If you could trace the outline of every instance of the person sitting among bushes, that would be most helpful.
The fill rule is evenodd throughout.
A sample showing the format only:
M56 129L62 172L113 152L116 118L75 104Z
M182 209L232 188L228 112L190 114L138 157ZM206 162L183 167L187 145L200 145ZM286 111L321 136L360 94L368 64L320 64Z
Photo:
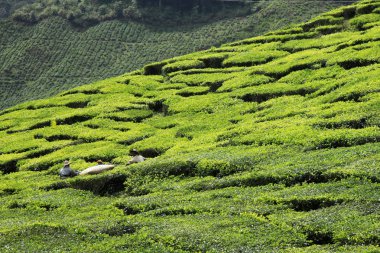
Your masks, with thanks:
M64 166L59 172L60 177L63 179L65 178L77 176L79 173L78 171L74 171L74 170L70 168L70 162L67 160L64 161Z
M79 173L79 175L89 175L98 174L112 169L116 166L112 164L106 164L101 160L97 160L96 162L97 164L93 166L87 168Z
M129 164L137 163L145 161L146 158L145 158L141 155L139 153L136 149L134 149L130 151L130 155L133 156L131 160L128 161L128 165Z

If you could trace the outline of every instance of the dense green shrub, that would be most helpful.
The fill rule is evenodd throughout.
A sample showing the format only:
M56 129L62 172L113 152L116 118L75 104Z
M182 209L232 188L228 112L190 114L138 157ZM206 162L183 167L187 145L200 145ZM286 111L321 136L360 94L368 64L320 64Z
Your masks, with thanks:
M365 24L378 21L379 19L379 14L374 14L376 13L372 14L362 15L354 18L350 20L350 24L358 28L358 29L362 29Z
M223 65L228 67L231 66L251 66L268 62L274 59L282 57L288 54L287 52L281 51L258 51L254 50L256 51L247 52L243 52L230 57L224 61L223 60Z
M322 26L331 25L341 24L344 19L341 17L335 17L326 15L322 15L322 16L317 17L304 24L303 29L307 31L312 30L310 29L318 27Z
M168 74L169 73L178 71L183 70L197 68L201 68L205 67L204 63L202 61L196 60L185 60L183 61L179 61L174 63L170 63L164 66L162 70L164 74Z

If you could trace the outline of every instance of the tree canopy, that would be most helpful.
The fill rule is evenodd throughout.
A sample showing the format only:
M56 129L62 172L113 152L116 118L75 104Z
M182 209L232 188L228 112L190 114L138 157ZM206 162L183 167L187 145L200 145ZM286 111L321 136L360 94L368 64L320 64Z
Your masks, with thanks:
M185 11L196 9L200 11L205 11L212 10L218 8L223 7L226 5L244 5L244 1L227 1L229 2L218 0L189 0L185 1L179 0L137 0L138 5L142 7L160 7L158 8L170 7L178 10Z

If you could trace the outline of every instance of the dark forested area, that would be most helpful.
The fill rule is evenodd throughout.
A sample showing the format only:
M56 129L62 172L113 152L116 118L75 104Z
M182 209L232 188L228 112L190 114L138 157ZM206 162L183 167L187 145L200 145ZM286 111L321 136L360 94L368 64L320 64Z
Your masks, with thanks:
M0 15L7 16L12 15L13 19L17 21L30 24L37 23L42 20L52 16L59 16L68 20L73 24L84 27L91 26L106 20L118 19L135 20L153 24L162 23L171 23L175 24L182 23L200 23L208 22L211 18L216 19L245 15L250 13L252 4L249 4L241 0L168 0L32 0L14 1L11 6L10 0L0 0ZM17 2L18 7L13 9Z
M12 14L15 10L25 5L35 2L35 0L0 0L0 19L2 18L6 18Z
M211 11L222 8L229 7L241 7L245 5L245 1L234 1L212 0L189 0L185 1L177 0L137 0L138 6L143 7L154 7L163 8L168 7L184 12L188 11L195 10L202 13L203 12Z

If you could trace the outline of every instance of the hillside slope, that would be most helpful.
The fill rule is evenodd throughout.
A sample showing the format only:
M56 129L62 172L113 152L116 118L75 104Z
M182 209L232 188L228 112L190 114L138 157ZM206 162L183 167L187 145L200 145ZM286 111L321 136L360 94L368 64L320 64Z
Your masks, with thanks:
M302 24L249 39L147 65L141 70L67 91L48 99L27 102L2 111L0 117L0 168L3 173L0 177L0 246L4 252L233 252L376 252L380 250L380 144L380 1L366 1L331 11ZM95 164L97 159L118 164L114 170L95 176L80 176L62 181L57 174L65 159L70 159L73 168L79 170ZM137 148L148 160L142 163L127 166L129 150Z
M73 27L68 21L57 17L46 19L35 25L27 26L7 20L0 21L0 90L0 110L24 101L50 96L73 87L114 76L140 68L145 64L196 51L220 44L261 34L269 30L281 27L292 22L304 21L317 14L343 4L338 1L303 3L292 2L296 5L287 5L287 1L280 0L269 3L255 3L255 6L261 6L259 11L243 18L230 18L222 20L210 21L204 24L177 26L148 25L141 23L114 20L104 22L84 30Z

